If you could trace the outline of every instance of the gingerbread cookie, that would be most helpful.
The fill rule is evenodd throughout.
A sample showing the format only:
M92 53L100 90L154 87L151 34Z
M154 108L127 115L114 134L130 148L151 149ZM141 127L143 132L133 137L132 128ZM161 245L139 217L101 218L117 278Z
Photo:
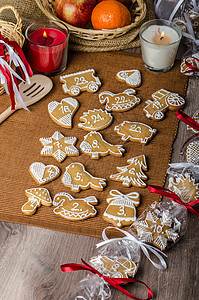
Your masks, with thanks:
M60 174L60 170L57 166L53 165L46 165L40 162L35 162L30 165L29 170L30 174L37 184L42 185L47 183L57 178Z
M93 110L88 110L88 112L84 112L82 116L80 117L80 121L82 121L85 123L79 123L77 127L82 128L87 131L96 131L104 129L108 127L112 122L113 118L111 114L101 109L95 109Z
M195 140L195 141L189 143L187 147L186 148L185 153L186 161L190 163L197 164L199 164L199 140Z
M147 167L145 155L140 155L142 156L135 157L127 160L128 166L118 167L117 166L118 173L110 176L111 179L115 181L121 181L123 186L127 187L130 187L131 185L137 187L146 187L146 183L142 180L147 180L147 177L142 170L147 171Z
M171 177L169 179L168 189L178 195L182 202L187 203L199 199L199 184L194 182L196 181L188 175L186 176L180 175L177 178Z
M67 93L71 95L71 96L75 96L79 95L81 91L86 91L92 93L96 93L101 85L100 79L98 77L94 76L96 70L92 69L88 69L90 70L87 70L71 74L60 76L60 81L65 84L62 85L62 86L64 93Z
M170 216L166 212L162 212L157 208L155 208L146 212L146 215L144 219L136 220L132 225L132 226L136 231L139 239L143 240L142 241L150 243L157 247L161 250L165 250L169 241L175 242L179 236L177 229L180 225L178 219L174 222Z
M194 119L192 120L195 120L198 124L199 122L199 110L197 110L194 114L192 118ZM187 126L187 130L193 131L195 133L199 133L199 131L188 125Z
M153 101L151 100L147 100L146 102L147 106L145 106L143 110L146 115L146 117L155 121L161 121L165 116L164 112L168 110L176 111L183 108L184 104L185 104L185 100L177 94L168 91L163 89L161 89L152 94L152 97Z
M123 70L125 71L121 71L116 74L116 79L122 82L125 82L128 86L135 87L139 87L141 84L141 74L139 70Z
M77 100L73 98L64 98L66 99L62 99L61 102L53 101L48 104L48 112L53 121L59 125L66 128L72 128L72 119L75 113L79 107L79 104Z
M55 158L58 162L62 162L67 156L77 156L79 155L79 151L77 149L74 145L76 143L77 139L76 137L66 137L59 132L57 131L49 138L40 138L40 143L44 146L42 150L41 151L41 155L44 156L51 156Z
M93 205L97 205L98 203L97 199L93 196L88 197L79 199L73 198L70 194L66 193L62 192L64 193L60 193L56 194L53 200L53 205L58 207L56 207L53 211L55 214L59 215L64 218L71 221L77 221L87 219L91 217L94 217L97 213L97 212Z
M101 134L95 131L92 131L85 136L84 135L84 140L80 145L80 149L81 149L83 153L88 154L93 159L99 159L101 155L102 156L105 156L110 154L119 157L121 157L125 151L125 149L121 147L123 146L121 145L113 145L109 143L104 140Z
M31 188L33 189L29 189L25 190L25 193L28 198L28 201L23 205L21 209L24 214L28 215L32 215L36 212L37 208L41 206L42 205L47 206L51 206L52 204L52 200L49 191L45 188Z
M68 166L67 166L65 171L62 177L62 182L65 186L70 187L72 191L77 192L79 192L81 189L84 190L91 188L100 191L104 190L103 189L106 185L106 179L94 177L86 171L84 165L76 162L77 163L72 163Z
M106 256L102 256L100 255L96 257L92 257L90 260L91 265L99 272L105 276L112 278L123 278L134 277L137 271L137 267L135 263L133 261L123 257L118 257L110 258Z
M193 68L191 67L194 67L198 69L199 69L199 53L196 53L194 54L190 57L185 58L183 59L181 64L180 67L180 72L184 74L184 75L191 76L194 74L199 73L199 71L197 72L193 72Z
M140 197L139 193L135 192L134 192L127 194L123 194L117 190L111 190L108 195L106 199L107 203L109 204L102 216L105 221L107 221L120 228L124 226L128 226L132 224L136 219L136 207L139 206L140 202Z
M140 103L141 100L138 97L134 96L136 92L135 91L134 89L128 89L123 92L118 94L115 94L111 92L107 91L105 91L99 94L99 100L101 104L105 104L106 103L105 109L108 111L112 111L121 112L127 111L131 109L135 106Z
M124 121L124 122L120 124L117 126L115 126L114 131L120 136L123 141L128 141L128 140L140 142L141 144L146 145L153 137L156 134L157 130L152 128L149 126L143 123L136 122Z

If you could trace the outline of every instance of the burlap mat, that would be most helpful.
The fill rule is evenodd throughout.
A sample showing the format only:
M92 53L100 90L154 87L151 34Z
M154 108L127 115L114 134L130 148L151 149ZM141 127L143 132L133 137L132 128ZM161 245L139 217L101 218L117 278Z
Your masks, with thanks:
M88 52L95 52L110 51L126 49L132 48L140 46L139 38L138 37L139 27L138 27L131 30L124 35L120 37L112 39L106 39L98 41L91 41L79 38L71 35L70 39L70 43L69 45L70 49L77 51ZM37 20L47 18L39 8L34 0L22 0L24 1L16 0L11 0L7 1L3 0L0 0L0 7L6 4L13 5L17 10L22 20L23 27L23 31L33 22ZM142 23L155 18L153 0L146 0L147 8L147 13L146 17ZM5 20L15 22L14 14L6 9L2 14L1 18Z
M139 56L115 52L117 53L107 53L89 54L83 53L69 54L69 65L65 73L70 73L91 68L95 69L103 84L99 92L109 90L116 93L123 91L129 87L115 79L115 74L121 70L137 68L141 71L143 84L137 90L137 94L143 101L131 111L120 113L112 113L114 121L110 127L100 132L106 140L113 144L123 144L126 152L122 158L111 156L102 157L98 160L92 160L89 156L82 154L77 157L68 157L64 162L58 163L53 157L40 157L41 145L38 138L49 137L57 130L67 136L74 136L78 138L77 149L87 132L77 127L81 115L89 109L105 107L98 102L98 94L83 93L76 98L81 106L73 118L73 129L65 129L54 123L48 115L47 108L48 103L53 100L59 101L67 96L63 92L58 77L53 78L54 87L51 93L42 100L31 107L31 113L21 110L16 112L0 125L0 149L1 165L0 180L1 184L0 193L0 220L36 226L68 232L100 237L103 229L109 224L102 219L102 215L107 205L106 197L111 189L117 189L123 193L129 193L135 190L141 194L141 204L138 210L138 215L152 202L159 199L159 196L152 194L145 188L124 188L121 183L110 180L110 175L117 173L116 166L125 166L128 159L145 153L149 170L146 174L149 178L147 183L163 186L166 172L170 159L173 143L178 127L178 122L174 112L169 111L165 120L160 122L154 122L147 119L142 110L144 106L144 101L150 98L152 93L162 87L185 97L187 78L180 73L178 63L170 72L163 74L154 74L145 69ZM28 172L30 164L37 161L47 164L56 164L64 172L66 166L72 162L82 162L88 171L94 176L107 179L107 186L102 193L91 189L77 193L73 193L61 183L61 177L43 186L48 188L53 198L58 192L67 192L78 198L95 195L100 202L96 207L98 214L95 218L77 222L67 221L53 213L53 207L40 207L34 216L25 216L21 211L21 207L27 200L23 190L30 188L37 187L37 185ZM122 142L120 137L114 132L113 128L124 120L144 122L157 129L158 133L148 145L144 146L135 142ZM4 94L0 99L0 108L3 112L10 103L9 97Z

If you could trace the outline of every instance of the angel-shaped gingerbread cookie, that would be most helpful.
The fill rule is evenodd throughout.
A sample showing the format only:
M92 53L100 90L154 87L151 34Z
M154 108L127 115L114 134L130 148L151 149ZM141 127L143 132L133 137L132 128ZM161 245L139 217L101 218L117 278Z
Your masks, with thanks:
M100 133L95 131L93 131L84 136L84 140L80 145L80 149L81 149L83 153L88 154L93 159L99 159L101 155L102 156L105 156L110 154L119 157L121 157L125 151L125 149L121 147L123 146L121 145L113 145L105 141Z
M140 202L140 197L139 193L135 192L134 192L127 194L123 194L117 190L111 190L108 195L106 199L107 203L109 204L104 213L103 214L103 219L107 221L120 228L124 226L128 226L132 224L136 219L136 207L139 206Z
M106 185L106 180L102 178L93 177L91 174L86 171L84 165L76 162L77 163L72 163L68 166L67 166L65 171L62 177L62 182L65 186L70 187L72 191L77 192L79 192L81 189L84 190L91 188L100 191L104 190L103 189Z
M73 198L70 194L66 193L63 192L56 195L55 196L53 200L53 205L58 207L56 207L53 211L55 214L59 215L64 218L71 221L76 221L83 220L88 218L93 217L97 214L97 212L93 205L97 205L98 203L97 199L93 196L77 199L78 198Z

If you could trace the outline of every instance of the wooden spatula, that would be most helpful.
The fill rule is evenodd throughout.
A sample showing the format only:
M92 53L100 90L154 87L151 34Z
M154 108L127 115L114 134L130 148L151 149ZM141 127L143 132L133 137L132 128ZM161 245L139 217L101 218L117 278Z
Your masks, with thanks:
M30 79L30 85L25 83L25 85L23 82L19 84L19 91L24 102L27 107L35 103L40 100L48 93L49 93L53 86L52 80L46 76L39 74L35 74L37 75L33 75ZM14 111L11 110L11 106L6 109L1 115L0 113L0 124L6 119L13 113L17 110L23 108L17 103L16 102L16 107Z

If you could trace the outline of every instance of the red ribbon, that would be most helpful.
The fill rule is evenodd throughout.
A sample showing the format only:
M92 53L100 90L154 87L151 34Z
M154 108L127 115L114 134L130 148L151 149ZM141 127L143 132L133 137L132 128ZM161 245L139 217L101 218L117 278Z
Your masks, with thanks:
M162 196L164 196L179 204L184 206L185 207L195 215L199 218L199 212L195 210L192 206L199 204L199 199L196 200L188 203L183 203L179 197L173 192L165 188L158 186L150 185L152 186L148 186L148 190L153 193L158 194Z
M192 70L189 70L184 73L186 73L199 72L199 68L198 68L194 65L190 64L187 60L189 58L186 58L185 61L186 66ZM193 59L194 59L199 62L199 58L198 60L197 58L192 56L193 57L189 57Z
M199 131L199 123L198 123L193 119L186 114L180 111L176 111L176 116L185 123L190 126Z
M94 268L87 263L82 259L83 265L81 264L72 263L61 265L61 270L64 272L70 272L82 270L86 270L98 275L99 277L103 278L106 282L120 291L124 294L131 298L135 300L146 300L151 299L153 298L153 294L149 287L143 282L138 280L127 278L112 278L104 276ZM142 285L146 286L148 293L148 297L147 299L143 299L137 298L130 293L126 290L119 285L123 283L128 283L130 282L134 282L144 284Z

